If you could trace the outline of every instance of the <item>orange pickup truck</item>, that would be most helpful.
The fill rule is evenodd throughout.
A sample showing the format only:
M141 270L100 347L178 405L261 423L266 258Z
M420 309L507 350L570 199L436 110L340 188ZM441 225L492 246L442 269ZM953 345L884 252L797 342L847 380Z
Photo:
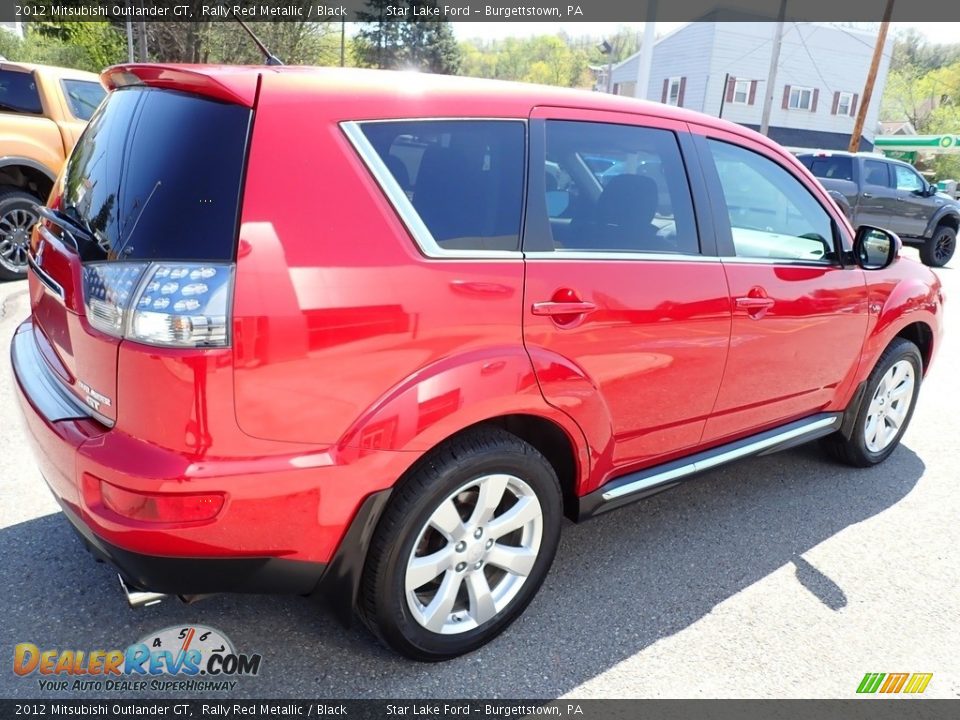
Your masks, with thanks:
M0 62L0 280L25 278L30 230L37 220L34 203L45 202L64 161L105 93L96 74L71 69L22 63Z

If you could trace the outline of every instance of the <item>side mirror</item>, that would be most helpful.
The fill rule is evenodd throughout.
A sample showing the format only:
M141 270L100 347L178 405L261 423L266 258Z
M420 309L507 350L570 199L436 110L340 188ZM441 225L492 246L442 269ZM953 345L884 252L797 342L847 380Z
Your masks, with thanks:
M934 184L928 185L925 193L927 197L931 197L936 195L939 191L938 185Z
M854 256L858 265L865 270L878 270L888 267L899 256L902 245L900 238L894 233L879 228L868 226L859 226L854 242Z

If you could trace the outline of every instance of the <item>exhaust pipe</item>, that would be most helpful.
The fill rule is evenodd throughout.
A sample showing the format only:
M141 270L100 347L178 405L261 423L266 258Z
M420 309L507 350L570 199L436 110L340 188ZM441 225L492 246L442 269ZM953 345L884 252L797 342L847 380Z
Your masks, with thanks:
M143 591L131 591L127 586L122 577L118 575L119 582L128 602L129 606L134 609L155 605L159 603L168 596L164 593L160 593Z

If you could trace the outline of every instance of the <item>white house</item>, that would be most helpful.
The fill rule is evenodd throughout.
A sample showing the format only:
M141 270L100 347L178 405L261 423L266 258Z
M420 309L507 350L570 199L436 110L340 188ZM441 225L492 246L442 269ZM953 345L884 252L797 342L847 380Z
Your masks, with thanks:
M639 53L627 58L612 70L613 92L686 107L759 129L776 28L776 22L695 22L679 28L655 41L649 85L642 94L637 92ZM769 136L786 146L832 149L847 149L877 36L861 30L818 23L786 22L784 26L773 96ZM861 149L871 150L892 49L892 39L887 39L864 128Z
M4 30L12 33L22 38L23 36L23 29L20 21L0 21L0 30Z

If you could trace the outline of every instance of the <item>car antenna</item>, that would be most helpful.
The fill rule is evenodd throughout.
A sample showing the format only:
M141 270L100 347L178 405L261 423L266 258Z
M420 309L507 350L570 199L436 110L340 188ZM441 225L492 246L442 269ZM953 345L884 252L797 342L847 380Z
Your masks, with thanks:
M265 57L265 64L269 66L283 66L284 64L281 60L271 53L270 51L245 22L231 9L230 13L250 37L258 47Z

